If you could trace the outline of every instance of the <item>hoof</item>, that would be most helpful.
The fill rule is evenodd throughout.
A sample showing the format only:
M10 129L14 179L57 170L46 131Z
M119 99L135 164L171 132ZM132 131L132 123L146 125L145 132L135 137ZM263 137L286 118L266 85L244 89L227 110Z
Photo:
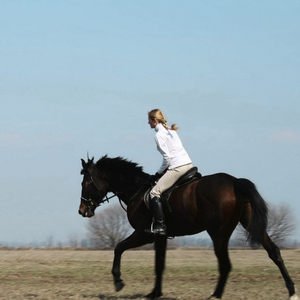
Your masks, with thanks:
M218 298L213 295L210 296L204 300L218 299L221 299L219 298Z
M162 294L163 293L154 291L149 294L145 296L145 298L150 299L156 299L162 296Z
M124 281L118 281L120 282L115 282L115 288L116 292L118 292L123 289L123 287L126 285L122 282Z
M294 295L290 297L290 300L299 300L299 298L295 293Z

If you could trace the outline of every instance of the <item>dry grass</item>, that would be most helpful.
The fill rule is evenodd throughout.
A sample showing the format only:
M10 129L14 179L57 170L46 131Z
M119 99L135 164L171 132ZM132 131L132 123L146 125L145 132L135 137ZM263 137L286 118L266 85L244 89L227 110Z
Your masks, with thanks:
M0 251L0 299L11 300L33 299L44 300L81 299L144 299L144 295L150 292L153 288L154 278L153 266L154 262L154 252L142 250L124 252L122 262L122 277L126 285L122 291L117 294L114 290L111 273L113 251L63 251L59 250L53 251L31 249L25 250ZM218 275L216 259L212 250L192 249L194 250L178 249L168 251L166 269L164 276L162 300L189 299L206 299L214 289ZM230 250L230 255L233 267L225 292L223 299L237 300L252 299L288 299L287 291L278 269L271 261L264 250ZM286 266L296 285L300 287L300 249L294 250L283 250L282 253Z

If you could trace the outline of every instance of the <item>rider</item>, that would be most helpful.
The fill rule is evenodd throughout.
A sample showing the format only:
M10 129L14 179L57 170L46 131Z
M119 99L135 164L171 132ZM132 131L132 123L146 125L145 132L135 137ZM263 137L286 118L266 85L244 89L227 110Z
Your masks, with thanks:
M183 175L190 169L192 168L192 161L184 148L176 131L179 128L174 124L168 127L166 119L163 113L160 109L153 109L148 114L148 122L151 128L156 130L155 140L158 151L163 155L163 161L161 166L155 175L156 179L160 178L150 192L150 208L153 214L154 223L151 229L145 231L153 234L166 235L166 230L165 219L162 206L160 199L161 194L170 187Z

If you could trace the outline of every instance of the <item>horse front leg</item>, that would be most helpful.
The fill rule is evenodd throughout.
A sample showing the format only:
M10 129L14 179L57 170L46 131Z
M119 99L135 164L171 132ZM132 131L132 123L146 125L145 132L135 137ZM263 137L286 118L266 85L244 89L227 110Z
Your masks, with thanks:
M162 279L163 273L165 266L166 249L167 245L167 238L164 236L156 236L155 239L155 269L156 275L155 286L152 292L146 296L146 298L151 299L155 299L161 296L162 296Z
M154 237L153 237L142 232L140 232L134 231L131 235L117 245L114 251L114 258L112 270L112 273L114 281L115 289L117 292L121 290L124 286L123 280L121 278L121 257L124 251L137 247L139 247L149 243L152 243L154 241Z

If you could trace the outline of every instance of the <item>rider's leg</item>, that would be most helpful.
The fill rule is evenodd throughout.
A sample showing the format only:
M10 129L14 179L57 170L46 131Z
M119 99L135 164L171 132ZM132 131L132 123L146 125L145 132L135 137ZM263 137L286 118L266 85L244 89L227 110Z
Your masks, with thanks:
M152 189L150 192L150 208L153 214L154 219L154 223L150 231L148 229L147 232L156 234L165 235L166 233L165 217L164 216L162 204L160 200L161 194L166 190L171 187L174 183L192 167L192 163L187 165L181 166L167 171L158 181L156 185Z

